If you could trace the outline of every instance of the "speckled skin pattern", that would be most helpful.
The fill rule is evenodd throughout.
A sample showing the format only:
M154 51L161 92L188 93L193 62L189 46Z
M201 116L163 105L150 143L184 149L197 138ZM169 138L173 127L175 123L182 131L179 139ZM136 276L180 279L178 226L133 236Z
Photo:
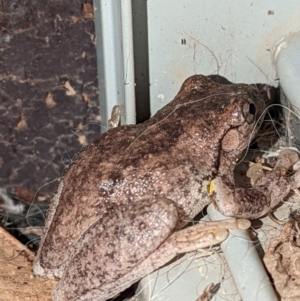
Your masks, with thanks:
M61 181L48 213L45 231L34 266L34 273L42 276L62 278L54 292L54 300L105 300L113 296L159 266L153 263L162 259L168 253L166 240L184 226L209 203L208 186L211 179L232 174L236 162L258 129L255 124L265 107L263 96L255 87L243 84L221 85L202 75L195 75L185 81L175 99L159 111L149 120L142 124L123 126L109 130L85 149L70 167Z

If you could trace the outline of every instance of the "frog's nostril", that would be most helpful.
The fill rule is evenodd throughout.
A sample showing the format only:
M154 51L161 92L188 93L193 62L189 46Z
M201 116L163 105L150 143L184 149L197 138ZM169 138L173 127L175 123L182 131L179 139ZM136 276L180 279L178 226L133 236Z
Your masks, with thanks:
M256 111L256 106L252 103L250 103L249 109L249 113L253 115L255 115Z

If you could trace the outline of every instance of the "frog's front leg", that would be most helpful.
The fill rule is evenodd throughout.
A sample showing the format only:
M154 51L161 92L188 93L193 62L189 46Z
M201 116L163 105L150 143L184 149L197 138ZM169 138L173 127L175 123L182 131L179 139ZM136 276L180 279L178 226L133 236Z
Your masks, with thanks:
M213 190L212 197L212 201L220 212L224 215L233 217L253 219L261 217L269 212L280 203L295 186L295 176L290 178L283 174L282 169L278 166L256 180L255 184L251 188L236 187L234 183L233 175L227 175L215 178L212 182Z
M270 171L264 174L261 165L261 170L256 171L257 178L254 174L255 179L252 187L248 188L236 187L234 183L233 175L227 175L215 178L212 182L213 192L211 196L213 202L221 213L226 216L230 216L254 219L262 216L268 213L284 199L292 189L298 188L300 185L300 170L296 171L294 175L290 176L286 175L288 169L292 166L292 162L285 157L287 156L280 156L273 170Z

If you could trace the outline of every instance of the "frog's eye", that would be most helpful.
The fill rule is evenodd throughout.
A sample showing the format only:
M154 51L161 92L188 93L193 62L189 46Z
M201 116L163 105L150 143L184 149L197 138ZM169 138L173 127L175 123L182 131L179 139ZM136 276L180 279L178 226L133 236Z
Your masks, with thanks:
M250 103L249 113L253 115L255 115L256 111L256 106L252 103Z
M251 103L245 102L243 106L243 113L244 117L249 124L253 122L255 118L256 111L256 107L254 103L250 102Z

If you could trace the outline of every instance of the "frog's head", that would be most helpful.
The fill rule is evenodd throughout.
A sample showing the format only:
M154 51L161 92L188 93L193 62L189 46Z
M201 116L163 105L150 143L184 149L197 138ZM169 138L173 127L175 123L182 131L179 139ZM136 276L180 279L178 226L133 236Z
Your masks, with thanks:
M193 137L195 147L192 152L199 157L199 162L206 165L211 168L214 175L227 173L229 169L233 169L243 153L257 133L263 120L263 116L266 105L267 95L268 90L266 86L259 89L254 86L243 84L219 84L213 81L209 78L201 75L195 75L186 80L175 100L177 104L184 102L184 107L178 116L185 116L185 131L189 137Z
M228 172L228 169L233 169L236 163L240 160L243 153L249 146L251 142L255 137L262 123L264 118L265 102L262 93L254 87L246 85L238 85L237 90L232 95L232 100L225 100L226 105L226 109L220 119L220 126L222 123L225 125L224 129L218 129L220 137L219 150L219 161L218 174L223 174Z

